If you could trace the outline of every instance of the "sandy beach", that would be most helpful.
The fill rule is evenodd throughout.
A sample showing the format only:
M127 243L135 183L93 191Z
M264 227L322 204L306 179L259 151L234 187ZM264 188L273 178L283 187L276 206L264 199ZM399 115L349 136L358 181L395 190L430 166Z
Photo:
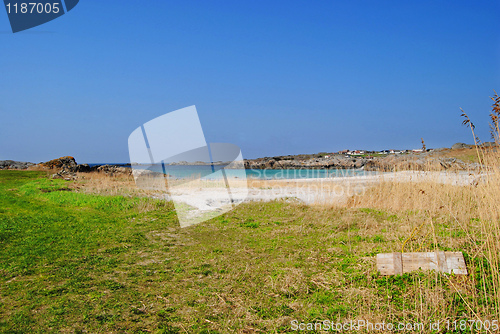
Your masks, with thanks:
M445 172L401 171L357 176L325 178L258 180L250 179L246 182L240 179L229 179L230 191L228 191L223 183L216 183L212 181L202 182L190 182L182 185L168 188L170 194L166 194L161 198L174 200L175 202L189 205L189 217L208 214L212 212L218 214L231 210L234 206L243 202L262 201L270 201L280 199L284 199L292 201L298 201L310 205L341 205L353 196L360 195L372 186L380 182L433 182L461 186L476 185L484 175L461 172Z

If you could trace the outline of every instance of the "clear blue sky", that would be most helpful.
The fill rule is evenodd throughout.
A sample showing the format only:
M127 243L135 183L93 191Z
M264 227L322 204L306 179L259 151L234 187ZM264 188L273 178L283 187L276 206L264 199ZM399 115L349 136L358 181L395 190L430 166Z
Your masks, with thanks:
M176 1L83 0L70 12L50 23L12 35L5 10L0 9L1 60L0 65L0 158L38 162L66 155L74 155L78 162L128 162L127 138L136 127L167 112L196 104L208 142L232 142L242 147L244 158L353 149L418 148L422 136L429 147L451 146L454 142L473 142L470 133L461 124L459 107L464 108L475 122L480 136L487 142L489 136L487 124L493 90L500 91L500 1Z

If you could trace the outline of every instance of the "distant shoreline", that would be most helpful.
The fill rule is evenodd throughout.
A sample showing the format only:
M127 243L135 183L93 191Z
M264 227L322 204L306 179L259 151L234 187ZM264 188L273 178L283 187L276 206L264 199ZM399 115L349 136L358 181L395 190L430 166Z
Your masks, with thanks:
M229 162L218 161L213 163L198 161L193 162L179 161L165 166L222 166L226 169L240 169L244 168L250 170L301 170L305 169L320 170L345 169L373 171L393 171L397 169L424 170L429 168L433 170L475 170L480 167L477 161L475 152L476 146L462 143L456 143L450 148L443 148L424 150L413 150L397 151L391 150L377 151L351 151L347 150L331 153L324 152L315 154L304 154L246 159L242 161L238 161L236 165ZM0 160L0 169L27 169L38 166L53 168L60 168L75 172L84 172L95 171L101 167L108 168L130 168L134 166L141 166L141 164L131 163L88 163L78 164L74 157L68 156L37 164L28 162L8 160ZM479 147L491 150L497 150L495 143L484 143Z

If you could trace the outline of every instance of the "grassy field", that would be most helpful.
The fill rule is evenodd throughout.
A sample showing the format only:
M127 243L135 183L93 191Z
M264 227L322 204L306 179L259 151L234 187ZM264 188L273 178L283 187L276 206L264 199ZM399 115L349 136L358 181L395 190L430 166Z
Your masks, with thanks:
M483 271L488 262L478 254L466 232L448 214L430 215L426 210L378 210L365 207L338 208L312 207L285 201L247 203L231 212L196 226L180 229L171 202L131 196L103 196L81 192L78 182L48 179L44 172L0 171L0 333L222 333L293 332L290 322L296 318L299 322L364 320L374 322L409 323L464 319L492 319L496 302L483 292L494 283ZM382 277L376 273L374 255L381 252L400 251L402 244L419 222L432 219L433 238L420 237L407 242L407 251L440 249L464 251L471 274L465 277L440 275L434 272L417 272L400 276Z

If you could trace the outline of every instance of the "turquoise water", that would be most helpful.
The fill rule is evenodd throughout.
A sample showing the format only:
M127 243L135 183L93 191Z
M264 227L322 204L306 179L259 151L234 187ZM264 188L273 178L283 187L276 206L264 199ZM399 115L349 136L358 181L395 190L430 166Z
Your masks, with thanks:
M349 169L307 169L263 169L224 169L226 176L233 178L245 178L243 177L258 179L300 179L319 178L348 177L374 174L374 172L368 172L363 170ZM218 179L224 177L220 171L224 166L219 165L211 166L204 165L200 166L185 165L181 166L166 166L164 171L162 165L153 165L147 169L154 171L167 174L171 177L182 179L184 178L205 177L208 179ZM146 167L138 166L132 166L136 169L143 169Z
M348 177L366 175L370 173L363 170L349 169L296 169L266 170L251 169L245 170L248 178L265 179L298 179L319 178Z

